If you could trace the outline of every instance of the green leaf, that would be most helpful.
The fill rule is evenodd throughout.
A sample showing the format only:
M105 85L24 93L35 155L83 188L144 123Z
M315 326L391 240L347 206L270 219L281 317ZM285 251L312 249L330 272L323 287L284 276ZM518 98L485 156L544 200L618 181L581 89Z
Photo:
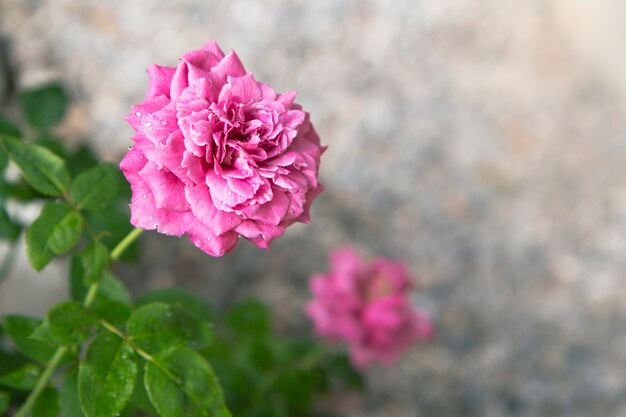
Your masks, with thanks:
M66 151L61 140L61 139L46 135L45 135L38 138L35 143L37 145L43 147L47 149L64 160L67 160L68 156Z
M196 349L200 349L209 346L213 339L212 331L208 323L193 316L180 307L159 303L152 303L139 308L131 315L127 325L129 339L142 349L149 353L156 353L177 345L188 345Z
M131 397L137 373L137 367L132 357L134 352L118 335L106 332L97 336L88 348L85 360L80 364L78 379L78 392L83 411L87 417L114 417L122 410Z
M28 391L33 389L42 371L41 367L32 363L28 363L20 368L6 374L0 376L0 385L2 385L19 390L24 390Z
M4 392L0 392L0 415L4 415L10 404L10 397L8 393Z
M176 287L160 289L147 292L138 299L136 303L139 307L150 303L157 302L178 306L201 319L206 320L212 320L214 309L210 302L205 298Z
M81 144L75 152L71 155L67 161L67 166L72 176L75 176L84 171L92 167L97 165L99 163L98 159L87 145Z
M107 207L107 206L116 195L119 185L118 176L120 172L119 168L109 164L100 164L78 175L73 182L70 189L70 194L72 198L80 208L87 210L101 210Z
M37 190L44 194L52 196L60 196L68 188L70 181L70 177L63 160L52 152L45 148L35 145L29 145L23 143L17 139L4 135L0 135L0 148L9 154L9 158L18 166L25 180Z
M46 364L54 353L53 348L40 341L29 338L33 332L41 323L40 321L32 318L15 315L9 315L4 317L4 322L7 332L15 344L16 348L25 355L41 364Z
M137 378L138 383L136 383L131 397L129 403L138 408L151 415L156 415L158 414L156 410L150 401L144 383L145 365L145 361L139 357L138 375Z
M86 284L90 284L99 281L109 264L110 256L108 248L98 241L94 241L85 248L81 256L84 272L83 282Z
M84 274L84 266L82 258L82 254L74 253L71 258L69 272L69 288L71 299L81 302L85 299L88 289L83 280Z
M7 119L1 116L0 117L0 134L2 134L15 137L20 137L21 135L20 131L16 125Z
M41 129L46 129L60 122L65 114L68 100L65 90L58 84L49 84L43 86L22 91L18 97L21 110L28 123L34 127Z
M269 313L267 307L261 303L253 300L248 300L234 307L228 314L227 321L231 329L242 335L256 336L268 334L270 331L270 326Z
M30 336L30 339L36 340L41 342L51 347L56 347L59 345L59 341L51 334L48 318L45 318L40 325L36 327Z
M21 231L21 227L17 224L12 221L3 207L0 207L0 238L5 238L12 241L16 240L19 236Z
M78 371L74 370L66 375L60 391L60 401L61 415L64 417L85 417L81 408L78 393Z
M65 301L54 306L48 313L48 320L51 334L63 345L70 345L84 342L89 336L94 329L97 323L95 315L77 302L73 301Z
M59 406L59 395L57 391L53 387L49 387L43 390L35 402L33 406L32 413L32 417L56 417L60 411Z
M42 270L52 259L55 254L61 254L71 249L80 240L81 224L80 215L69 207L66 203L58 202L50 202L44 206L40 215L31 225L27 230L26 235L27 255L33 267L38 271Z
M105 272L101 281L99 291L95 298L91 308L98 316L113 324L122 324L127 321L132 311L130 297L129 293L121 281L109 272Z
M222 392L215 375L208 362L192 349L185 347L176 347L155 356L158 366L150 362L146 362L144 382L150 399L157 410L162 417L228 416Z

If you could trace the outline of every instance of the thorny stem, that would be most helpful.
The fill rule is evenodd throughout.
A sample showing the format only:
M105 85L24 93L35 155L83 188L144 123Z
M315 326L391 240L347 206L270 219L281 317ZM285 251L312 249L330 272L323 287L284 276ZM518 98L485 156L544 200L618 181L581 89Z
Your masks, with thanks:
M26 417L32 408L37 399L48 383L49 380L67 351L67 347L58 347L54 353L30 394L22 405L14 415L13 417ZM134 229L114 248L111 254L112 261L117 261L127 247L142 233L143 229ZM95 282L90 285L86 296L83 303L84 307L89 307L95 299L99 288L99 282ZM140 355L153 363L162 370L175 381L179 381L159 364L148 354L142 351L137 350ZM86 228L93 240L98 240L97 237L90 228ZM69 196L65 196L69 204L73 204ZM81 213L81 217L86 224L86 222ZM113 326L107 323L112 328L116 330ZM111 329L105 326L110 332ZM128 339L123 335L126 341Z

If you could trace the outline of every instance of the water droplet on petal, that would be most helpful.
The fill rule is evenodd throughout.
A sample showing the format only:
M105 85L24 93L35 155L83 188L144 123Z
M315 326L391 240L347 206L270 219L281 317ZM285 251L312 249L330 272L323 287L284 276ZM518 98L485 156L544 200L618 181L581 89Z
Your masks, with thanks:
M138 118L142 116L142 113L141 112L136 112L135 114L137 118L138 116Z
M167 123L167 121L163 120L161 121L161 125L165 126Z
M152 126L152 122L147 122L143 124L145 125L143 126L147 127L151 127Z
M147 197L146 194L143 194L142 197L144 199L148 198Z

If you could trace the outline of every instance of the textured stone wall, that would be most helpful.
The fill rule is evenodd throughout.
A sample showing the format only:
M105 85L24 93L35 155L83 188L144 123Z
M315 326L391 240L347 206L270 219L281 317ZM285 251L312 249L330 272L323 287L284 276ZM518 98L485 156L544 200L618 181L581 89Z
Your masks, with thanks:
M307 327L302 311L308 274L326 266L326 252L337 245L354 244L367 254L384 254L405 258L422 284L418 302L433 313L439 332L433 344L416 348L397 367L370 371L371 395L365 399L342 399L347 416L526 416L609 417L626 415L626 33L626 5L620 0L479 0L309 1L197 1L0 0L0 33L11 41L23 86L58 77L69 86L75 101L63 131L72 142L88 140L110 161L118 160L128 145L131 130L121 119L132 103L140 102L146 87L145 67L152 62L174 65L178 56L214 37L225 49L234 48L256 77L280 89L297 89L329 151L324 155L321 176L328 190L314 205L312 225L292 227L267 253L243 242L233 254L223 259L210 259L185 240L152 235L145 239L142 265L118 271L135 290L175 284L206 294L222 305L252 294L276 304L276 325L291 331ZM37 276L21 261L10 279L0 285L0 310L42 312L61 292L63 265L53 266ZM47 298L35 300L33 286L46 289Z

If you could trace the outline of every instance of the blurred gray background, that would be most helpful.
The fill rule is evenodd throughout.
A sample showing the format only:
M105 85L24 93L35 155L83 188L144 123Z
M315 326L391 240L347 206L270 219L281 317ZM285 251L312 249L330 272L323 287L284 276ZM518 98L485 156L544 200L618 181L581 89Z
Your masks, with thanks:
M144 68L151 63L175 65L179 56L211 39L237 51L249 71L278 90L295 89L329 150L323 157L321 175L328 190L314 203L311 226L294 225L267 253L242 240L236 252L222 259L209 258L187 241L150 234L144 237L142 265L118 270L135 291L175 284L208 295L221 306L252 294L274 304L276 327L290 332L308 328L302 310L308 275L327 268L326 252L339 245L352 244L368 255L384 254L406 259L421 284L417 302L433 314L439 332L433 343L414 348L395 368L369 370L370 396L340 398L345 416L555 416L626 416L626 23L626 3L621 0L489 0L299 1L277 0L183 1L0 0L0 33L11 41L22 87L57 78L68 84L75 102L61 131L71 142L90 141L108 161L118 161L130 143L131 130L122 119L131 104L141 102L147 83ZM50 304L64 296L65 265L59 262L37 275L21 257L11 277L0 285L0 311L44 313Z

